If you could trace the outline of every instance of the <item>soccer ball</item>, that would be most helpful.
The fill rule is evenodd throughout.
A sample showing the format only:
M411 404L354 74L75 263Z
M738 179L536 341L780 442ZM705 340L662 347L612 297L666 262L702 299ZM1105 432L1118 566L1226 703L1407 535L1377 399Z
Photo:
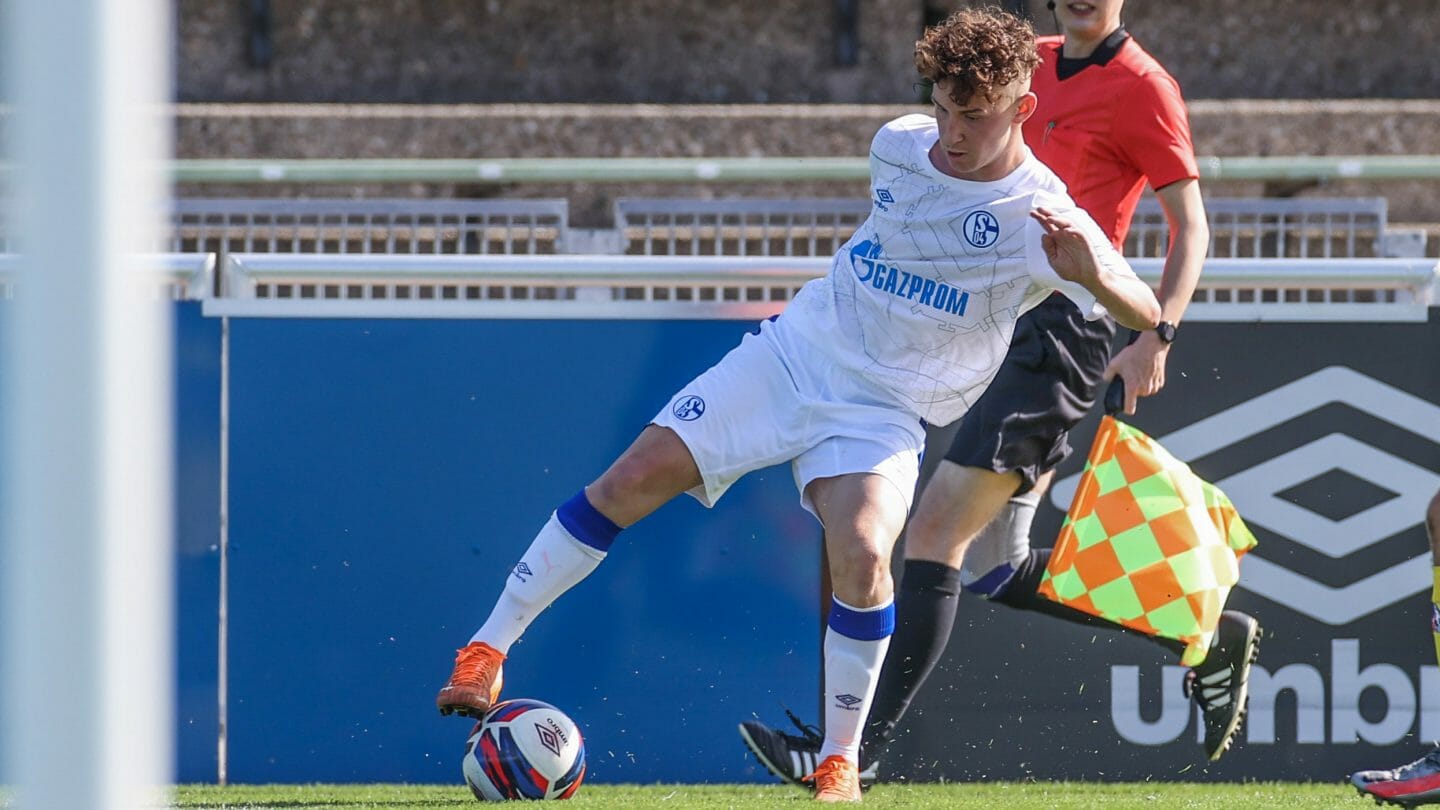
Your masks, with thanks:
M577 791L585 775L584 745L579 729L571 719L554 706L537 700L515 699L497 703L473 729L468 739L463 764L464 779L478 800L499 801L514 799L568 799Z

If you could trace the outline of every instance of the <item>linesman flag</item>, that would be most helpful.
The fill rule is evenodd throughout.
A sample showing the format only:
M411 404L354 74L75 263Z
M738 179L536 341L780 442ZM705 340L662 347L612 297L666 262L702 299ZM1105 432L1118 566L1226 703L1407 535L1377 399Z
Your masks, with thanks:
M1239 559L1258 542L1221 490L1198 477L1145 433L1108 415L1103 417L1083 473L1038 591L1051 600L1151 635L1177 639L1187 644L1181 663L1191 667L1204 660L1229 591L1239 579Z

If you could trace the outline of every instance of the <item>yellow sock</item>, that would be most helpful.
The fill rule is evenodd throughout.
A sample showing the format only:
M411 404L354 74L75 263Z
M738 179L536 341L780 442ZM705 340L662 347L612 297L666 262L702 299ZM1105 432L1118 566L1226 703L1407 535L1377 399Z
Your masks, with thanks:
M1432 570L1434 583L1432 589L1432 630L1436 651L1437 663L1440 663L1440 567L1434 567Z

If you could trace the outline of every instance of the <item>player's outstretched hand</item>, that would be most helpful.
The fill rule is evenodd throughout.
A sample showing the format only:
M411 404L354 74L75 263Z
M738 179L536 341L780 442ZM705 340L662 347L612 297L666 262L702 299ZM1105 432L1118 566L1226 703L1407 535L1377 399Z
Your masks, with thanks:
M1153 290L1131 272L1114 272L1102 266L1102 259L1082 228L1073 220L1050 209L1037 206L1030 214L1043 227L1042 246L1049 263L1060 279L1083 286L1120 324L1139 331L1153 329L1158 322L1161 310ZM1125 261L1116 254L1113 260L1122 266ZM1107 244L1102 249L1111 253Z
M1072 221L1046 207L1038 207L1031 211L1031 216L1041 224L1045 231L1042 241L1042 246L1050 264L1060 278L1087 286L1099 275L1098 263L1092 248L1083 231Z

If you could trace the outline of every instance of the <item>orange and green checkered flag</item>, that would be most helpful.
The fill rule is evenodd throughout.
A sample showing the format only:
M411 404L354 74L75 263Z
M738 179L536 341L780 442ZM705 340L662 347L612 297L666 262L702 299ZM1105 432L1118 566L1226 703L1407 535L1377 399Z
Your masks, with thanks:
M1257 542L1226 496L1215 486L1204 481L1143 432L1105 415L1038 591L1052 600L1151 635L1177 639L1187 644L1181 663L1190 667L1204 660L1229 591L1239 579L1238 561Z

